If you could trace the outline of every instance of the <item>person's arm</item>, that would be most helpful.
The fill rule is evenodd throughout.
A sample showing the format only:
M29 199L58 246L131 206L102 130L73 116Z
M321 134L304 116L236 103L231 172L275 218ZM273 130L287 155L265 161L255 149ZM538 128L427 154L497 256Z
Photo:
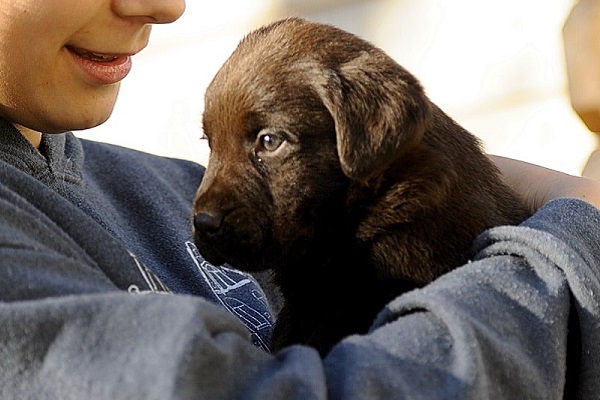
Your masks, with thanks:
M479 241L479 259L448 274L427 287L398 298L381 313L369 334L345 338L323 361L315 350L301 346L289 347L276 354L266 354L251 344L246 328L225 310L196 297L164 295L129 295L111 286L104 277L96 276L88 259L73 252L70 244L59 237L46 243L35 232L44 228L44 221L32 218L26 227L18 218L2 218L2 228L13 232L0 242L2 278L7 287L16 282L26 291L27 287L12 271L23 272L30 266L45 266L48 271L60 271L68 260L68 271L85 278L74 280L77 289L49 297L0 303L0 398L173 399L211 398L278 399L460 398L465 399L501 398L562 399L567 366L568 332L579 328L585 340L587 358L599 356L591 338L598 335L598 309L588 294L598 290L593 268L598 268L598 211L576 200L559 200L542 207L526 226L490 230ZM0 201L0 216L29 211L11 201ZM584 389L598 392L594 363L584 363L590 376ZM37 274L36 285L52 286L57 274ZM577 309L580 325L570 326L571 309ZM54 249L50 258L45 249Z
M36 206L0 184L0 327L0 399L170 399L227 397L239 387L220 381L225 376L210 372L231 368L242 383L253 370L245 366L255 366L269 356L251 343L247 329L239 320L222 308L197 297L153 294L129 294L119 282L134 282L139 274L127 275L136 262L125 250L111 246L105 232L97 232L98 243L85 246L72 235L83 230L95 230L94 224L86 225L77 213L67 211L55 216L57 223L39 211ZM108 276L100 263L112 263L112 276ZM51 197L39 201L54 201ZM65 228L71 226L69 234Z
M399 297L383 311L369 334L345 338L323 361L315 350L295 345L270 356L252 345L245 327L227 312L198 298L164 295L131 296L122 292L52 297L44 300L4 303L0 305L0 323L4 330L0 338L0 398L171 399L209 398L214 399L365 399L398 398L425 399L515 399L563 399L567 370L570 309L580 309L581 329L590 358L599 355L592 339L598 334L598 307L593 302L581 303L579 296L599 288L589 278L589 266L569 247L549 233L525 227L493 230L479 240L479 260L448 274L423 289ZM540 213L561 213L578 229L597 229L583 220L599 215L593 208L572 200L560 200ZM599 380L589 379L587 389L598 390ZM600 244L596 234L587 239L587 246ZM593 363L584 363L592 375L598 370Z
M588 178L575 176L514 159L498 156L490 156L491 159L501 171L507 184L517 191L526 202L532 212L550 200L560 198L578 198L600 208L600 183Z

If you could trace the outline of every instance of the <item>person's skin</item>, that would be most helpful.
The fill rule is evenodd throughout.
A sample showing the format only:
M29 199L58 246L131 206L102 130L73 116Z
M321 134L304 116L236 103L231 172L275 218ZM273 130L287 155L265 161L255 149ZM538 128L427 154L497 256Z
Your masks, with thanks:
M185 0L0 0L0 115L12 122L34 146L39 147L41 132L54 133L89 128L104 122L112 112L121 81L131 68L131 57L142 50L148 42L152 24L169 23L179 18L185 9Z
M503 174L506 183L514 189L524 200L529 208L533 212L550 200L558 198L577 198L585 201L600 209L600 182L587 178L575 176L521 161L498 156L489 156Z

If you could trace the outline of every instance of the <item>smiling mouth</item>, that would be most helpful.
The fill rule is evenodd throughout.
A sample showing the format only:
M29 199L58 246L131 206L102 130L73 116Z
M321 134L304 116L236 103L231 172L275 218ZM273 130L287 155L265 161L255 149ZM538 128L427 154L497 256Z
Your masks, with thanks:
M119 82L127 76L132 67L131 54L111 54L95 52L70 45L64 47L71 55L78 69L84 72L85 76L92 79L92 83L101 85L112 84Z
M107 54L98 53L83 49L72 46L66 46L69 51L75 54L80 57L96 62L101 62L105 63L114 62L115 60L123 58L123 56L119 56Z

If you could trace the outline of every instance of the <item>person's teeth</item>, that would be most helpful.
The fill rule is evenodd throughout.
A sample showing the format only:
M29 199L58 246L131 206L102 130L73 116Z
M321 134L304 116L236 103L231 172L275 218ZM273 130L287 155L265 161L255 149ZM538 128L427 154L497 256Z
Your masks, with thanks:
M71 48L73 52L74 52L80 56L88 59L92 61L105 62L113 61L114 60L118 58L119 57L114 56L97 53L92 52L81 49L75 48Z
M98 61L103 62L112 61L116 59L118 57L105 55L102 54L94 53L88 52L90 53L85 53L84 56L85 57L93 61Z

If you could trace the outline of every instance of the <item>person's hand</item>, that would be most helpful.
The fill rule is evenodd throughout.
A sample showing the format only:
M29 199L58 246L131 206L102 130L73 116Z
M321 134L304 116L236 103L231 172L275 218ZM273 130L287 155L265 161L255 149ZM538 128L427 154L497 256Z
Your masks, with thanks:
M529 208L533 212L550 200L558 198L577 198L585 201L600 209L600 182L588 178L575 176L514 159L497 156L489 156L499 169L503 175L505 182L519 194Z

